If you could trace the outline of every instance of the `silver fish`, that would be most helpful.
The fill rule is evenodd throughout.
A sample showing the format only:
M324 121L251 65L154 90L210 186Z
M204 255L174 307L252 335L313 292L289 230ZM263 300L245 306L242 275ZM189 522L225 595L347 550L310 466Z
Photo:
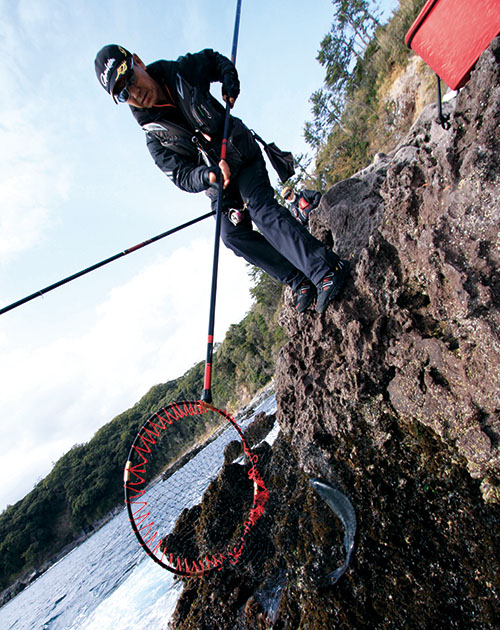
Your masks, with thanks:
M338 490L323 482L317 479L311 479L310 484L317 493L328 505L342 523L345 531L344 536L345 559L343 564L338 568L326 576L326 580L331 584L335 584L348 568L354 547L355 536L357 527L357 521L354 508L348 497Z

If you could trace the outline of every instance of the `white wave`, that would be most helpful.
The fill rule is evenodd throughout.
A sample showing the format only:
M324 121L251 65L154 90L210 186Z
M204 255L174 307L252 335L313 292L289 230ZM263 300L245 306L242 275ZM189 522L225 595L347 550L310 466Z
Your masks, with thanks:
M183 585L180 580L176 581L172 574L153 563L147 557L133 572L129 578L108 597L100 603L87 619L76 618L69 630L126 630L135 630L141 627L149 627L159 629L166 628L173 613Z

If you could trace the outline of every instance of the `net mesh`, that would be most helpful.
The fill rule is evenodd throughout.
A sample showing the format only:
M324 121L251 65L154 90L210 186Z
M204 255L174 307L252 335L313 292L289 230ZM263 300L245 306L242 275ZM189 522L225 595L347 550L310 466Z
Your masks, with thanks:
M227 565L235 565L243 556L249 536L264 512L269 495L264 481L259 471L258 456L252 451L239 424L228 413L201 402L182 401L164 407L150 416L137 435L130 450L124 476L125 498L132 527L140 543L151 558L168 570L183 576L200 576ZM187 450L182 446L187 440L191 445ZM230 463L223 467L225 457Z

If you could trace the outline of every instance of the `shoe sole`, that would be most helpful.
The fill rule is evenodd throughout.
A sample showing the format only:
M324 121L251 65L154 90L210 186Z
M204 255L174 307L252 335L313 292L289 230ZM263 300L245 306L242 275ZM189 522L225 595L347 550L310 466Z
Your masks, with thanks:
M338 280L333 284L326 301L323 308L318 309L317 305L315 311L321 314L321 313L325 312L327 308L330 303L339 293L343 287L350 273L350 263L346 260L342 260L343 266L341 269L341 274Z

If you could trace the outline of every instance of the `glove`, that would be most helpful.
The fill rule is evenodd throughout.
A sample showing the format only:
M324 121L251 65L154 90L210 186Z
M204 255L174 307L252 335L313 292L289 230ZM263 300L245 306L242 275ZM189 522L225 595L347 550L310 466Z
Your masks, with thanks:
M205 171L203 173L203 182L207 189L212 187L217 189L220 178L221 171L219 167L205 167ZM210 181L210 175L215 173L216 179L213 183Z
M232 98L232 99L236 100L240 92L240 83L238 78L235 73L226 73L224 76L222 86L222 94L225 101Z
M206 186L218 187L222 181L224 190L229 185L231 177L231 173L229 165L225 160L221 160L218 166L206 167L206 170L203 174L203 180Z

